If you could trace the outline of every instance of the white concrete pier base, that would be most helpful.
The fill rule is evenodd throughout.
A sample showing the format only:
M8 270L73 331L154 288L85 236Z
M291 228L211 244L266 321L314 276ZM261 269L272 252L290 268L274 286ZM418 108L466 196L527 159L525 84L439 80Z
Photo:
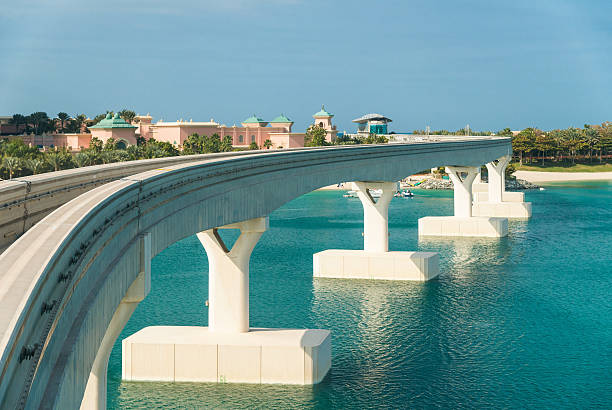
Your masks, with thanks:
M474 202L472 211L474 216L487 216L508 218L517 219L526 219L531 217L532 211L532 207L530 202L502 202L496 203L486 201L488 202Z
M397 189L397 183L389 182L355 181L352 185L363 205L364 215L364 250L326 250L313 255L313 276L323 278L406 280L425 281L436 277L439 273L439 254L427 252L389 252L388 213L389 205ZM374 190L382 190L381 195L377 200L370 194Z
M474 183L473 187L474 191L474 200L472 210L473 216L481 216L515 218L523 219L531 217L531 203L524 202L524 193L520 192L505 192L505 171L511 159L511 155L506 155L495 161L486 164L489 178L489 183Z
M318 329L266 329L249 327L249 261L252 251L262 234L269 226L268 217L249 220L201 232L197 236L205 248L209 261L209 327L193 327L159 326L146 328L123 340L123 379L131 381L165 381L243 383L313 384L320 382L331 368L331 342L330 331ZM219 234L217 229L240 229L240 235L230 250Z
M507 236L508 232L508 222L506 218L472 216L473 204L473 198L472 191L473 183L478 173L479 168L473 167L462 167L450 166L445 169L453 183L454 189L454 216L432 217L424 217L419 219L418 224L418 232L419 236L443 236L452 237L456 236L463 237L500 237Z
M314 277L329 278L398 280L426 281L435 278L439 273L439 254L432 252L370 252L363 250L326 250L313 255L313 263Z
M442 217L423 217L418 220L418 232L420 236L475 237L503 237L508 235L508 222L507 218L485 217L466 217L444 216Z
M318 329L275 329L251 328L249 332L231 334L212 331L206 327L172 326L155 326L145 328L123 340L122 345L123 360L122 365L122 379L128 381L202 382L309 385L321 382L331 367L331 331Z

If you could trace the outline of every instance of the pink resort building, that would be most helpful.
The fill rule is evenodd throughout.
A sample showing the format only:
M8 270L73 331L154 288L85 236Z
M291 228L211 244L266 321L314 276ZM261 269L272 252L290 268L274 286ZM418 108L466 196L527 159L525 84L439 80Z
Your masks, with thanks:
M254 114L237 125L228 126L219 124L212 119L207 122L199 122L179 120L172 122L159 121L153 124L152 118L149 114L142 116L137 114L132 123L128 123L117 114L109 114L96 124L89 127L90 133L29 135L8 135L7 138L21 138L25 143L42 148L65 148L75 151L89 147L91 138L96 137L104 143L110 138L114 138L119 149L137 144L137 138L141 137L145 139L154 138L155 140L168 142L180 148L189 136L196 133L203 136L209 136L216 134L223 138L227 136L231 137L233 146L246 148L254 142L261 149L265 147L265 142L269 139L272 148L283 148L304 147L305 133L291 132L294 122L282 114L270 121L265 121ZM315 125L325 129L327 133L326 138L330 142L335 140L337 133L336 126L332 124L333 115L322 106L321 110L313 115ZM0 117L0 124L3 130L7 127L10 117Z
M118 113L113 116L109 113L105 118L100 121L95 125L89 127L91 134L91 138L96 137L105 143L111 136L116 142L118 148L123 149L130 145L136 145L137 143L135 131L138 127L130 124L120 117Z
M334 115L326 111L324 105L322 105L321 110L313 115L314 120L315 120L314 124L320 127L325 129L327 131L326 135L326 139L329 143L335 140L337 136L336 126L332 124L331 120L334 116Z
M221 138L229 135L232 139L232 145L236 147L247 147L254 142L262 149L266 140L270 140L272 148L287 148L304 146L304 133L292 133L293 122L283 114L268 122L254 115L242 122L240 127L235 125L231 126L221 125L212 119L207 122L180 121L170 122L159 121L148 126L149 136L159 141L165 141L181 147L184 142L190 135L194 134L210 136L217 133Z

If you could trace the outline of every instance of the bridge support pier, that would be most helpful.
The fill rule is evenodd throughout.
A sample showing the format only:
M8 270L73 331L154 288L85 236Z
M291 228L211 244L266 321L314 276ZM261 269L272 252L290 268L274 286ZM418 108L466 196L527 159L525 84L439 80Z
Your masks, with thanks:
M93 363L80 408L84 410L106 410L107 388L107 373L109 357L116 340L140 302L149 294L151 285L151 233L146 233L140 237L140 271L137 277L128 289L127 293L121 301L114 314L103 338Z
M368 182L358 181L353 183L353 187L362 203L364 211L364 250L341 250L333 249L320 252L313 255L313 273L314 277L337 278L373 279L398 280L411 280L424 281L436 277L439 273L439 254L431 252L389 252L388 213L389 205L397 189L397 184L393 182ZM376 190L380 191L380 195L377 201L371 193Z
M249 327L249 261L252 251L263 233L270 225L266 216L201 232L197 234L206 251L209 262L209 327L183 326L160 326L148 327L123 340L123 379L133 381L169 381L194 382L312 384L320 382L331 368L331 334L329 330L315 329L285 329L253 328ZM218 229L238 229L242 232L230 250L219 235Z
M473 216L472 213L472 189L473 183L478 173L479 168L471 167L447 166L446 171L454 185L454 216L446 217L428 217L420 218L418 222L418 230L420 236L468 236L491 237L502 237L507 235L508 231L508 222L506 218Z
M505 171L511 159L511 155L505 155L497 160L486 164L488 175L488 183L474 183L474 193L473 216L484 216L514 218L531 218L531 203L524 201L524 193L520 192L505 192Z

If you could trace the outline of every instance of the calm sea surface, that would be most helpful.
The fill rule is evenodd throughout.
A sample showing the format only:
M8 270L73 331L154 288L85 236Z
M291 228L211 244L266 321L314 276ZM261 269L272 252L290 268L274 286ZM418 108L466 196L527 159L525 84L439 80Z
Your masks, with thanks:
M368 408L379 407L414 408L438 407L445 408L559 408L612 407L612 181L549 185L545 191L527 192L527 199L533 203L533 218L527 222L511 220L509 237L501 239L417 239L417 218L429 215L451 215L452 192L420 192L412 199L393 199L390 208L390 250L433 250L440 253L440 278L424 283L322 279L312 279L312 253L331 248L358 249L362 247L362 208L358 199L342 198L342 192L314 192L290 202L270 215L270 230L264 234L251 257L250 326L267 327L323 328L332 330L333 358L331 371L322 383L311 387L293 386L177 383L121 383L121 343L117 342L111 356L108 374L109 406L115 409L237 407L260 408ZM152 292L134 313L119 339L151 325L207 325L208 265L206 255L196 237L190 237L168 248L153 260Z

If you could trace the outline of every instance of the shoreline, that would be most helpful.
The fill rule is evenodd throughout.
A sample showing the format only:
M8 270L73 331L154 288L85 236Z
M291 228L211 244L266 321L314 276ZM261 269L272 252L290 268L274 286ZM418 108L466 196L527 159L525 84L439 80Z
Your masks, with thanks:
M544 182L558 182L581 181L606 180L612 180L612 172L557 172L535 171L516 171L513 175L518 179L522 179L533 183Z

